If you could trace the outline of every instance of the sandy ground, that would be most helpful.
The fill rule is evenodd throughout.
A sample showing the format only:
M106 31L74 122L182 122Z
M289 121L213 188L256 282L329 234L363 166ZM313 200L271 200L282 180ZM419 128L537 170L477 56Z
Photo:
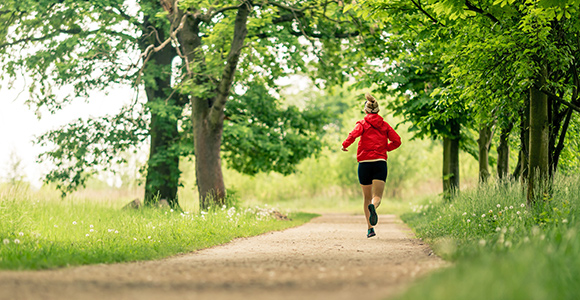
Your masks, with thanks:
M302 226L246 239L238 239L224 245L157 261L139 262L109 265L96 265L44 271L0 271L0 299L156 299L383 299L401 292L416 278L444 265L443 261L432 253L427 245L412 237L412 232L394 215L381 215L376 229L377 237L366 239L366 224L363 216L332 214L317 218Z

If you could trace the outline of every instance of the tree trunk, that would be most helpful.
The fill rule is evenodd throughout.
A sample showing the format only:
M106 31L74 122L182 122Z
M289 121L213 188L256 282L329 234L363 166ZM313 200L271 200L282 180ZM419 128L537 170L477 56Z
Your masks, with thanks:
M508 179L509 169L509 153L510 155L509 146L509 136L511 131L513 127L512 123L509 123L508 127L502 128L500 136L499 144L497 148L498 157L497 168L497 174L500 181Z
M542 185L548 180L549 174L549 140L548 107L548 99L547 95L543 93L535 87L530 88L530 126L529 149L529 167L527 200L529 205L533 204L538 196L535 189L542 188ZM537 83L537 87L540 88L544 87L547 73L544 67L542 74L538 75Z
M529 145L529 127L530 105L530 100L529 95L524 101L524 108L520 112L520 149L518 157L518 162L515 170L513 176L517 181L518 177L522 183L522 187L524 186L526 181L528 177Z
M177 196L180 175L179 164L179 152L173 148L179 138L177 121L181 113L183 106L172 94L171 79L171 65L177 51L172 47L168 46L160 51L152 54L145 72L152 78L144 81L147 98L147 103L151 111L151 120L149 133L151 138L146 180L145 187L144 204L149 205L155 205L159 199L166 199L172 208L179 207ZM145 50L149 44L158 43L152 36L150 27L151 25L146 17L143 39L141 43L141 49ZM161 28L157 33L163 41L165 34Z
M196 168L196 180L200 199L200 209L206 209L213 205L223 205L225 200L226 192L223 177L221 163L221 141L223 130L223 121L215 126L208 120L209 109L207 101L199 100L191 104L196 106L194 106L192 117L194 134L194 144Z
M459 191L459 151L460 129L459 123L452 119L450 122L452 137L443 136L444 147L443 156L443 190L446 197L452 197L455 193Z
M560 133L558 144L556 145L554 150L552 154L550 169L552 175L557 169L560 156L561 153L564 147L564 143L567 132L571 119L572 113L573 113L572 109L568 108L567 111L562 129Z
M196 162L196 180L198 188L201 209L206 209L212 205L223 205L225 201L226 191L223 179L221 164L221 144L223 131L224 113L224 108L227 101L234 78L235 73L247 33L247 20L251 7L250 2L246 1L238 6L234 26L234 31L230 51L227 57L221 77L217 85L209 82L209 77L206 73L206 67L205 58L202 51L199 51L202 42L199 35L199 27L201 20L191 15L187 17L184 27L178 34L181 50L185 55L189 64L187 69L196 86L216 86L213 90L196 94L191 96L193 130L194 138L194 147ZM180 20L185 12L178 10L178 17L172 20Z
M481 125L479 132L478 144L479 150L479 180L480 184L486 183L490 175L489 168L489 149L492 137L491 125Z

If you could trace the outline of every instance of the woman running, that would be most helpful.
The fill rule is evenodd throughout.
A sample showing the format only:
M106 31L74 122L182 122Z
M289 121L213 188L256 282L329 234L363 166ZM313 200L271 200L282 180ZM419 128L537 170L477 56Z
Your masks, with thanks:
M356 138L360 137L357 150L358 172L359 181L362 188L364 200L364 210L368 226L367 238L375 236L374 227L378 221L376 210L380 205L383 192L388 171L387 166L387 152L394 150L401 145L401 141L400 137L390 125L378 114L379 110L379 104L373 96L367 93L364 108L366 115L363 120L357 122L354 129L342 144L342 151L348 151L347 148L354 142Z

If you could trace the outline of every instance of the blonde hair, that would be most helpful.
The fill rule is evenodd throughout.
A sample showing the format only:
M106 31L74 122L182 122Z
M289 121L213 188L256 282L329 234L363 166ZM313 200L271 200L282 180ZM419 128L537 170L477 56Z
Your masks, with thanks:
M369 93L368 92L365 96L365 97L367 100L365 103L364 111L367 113L378 113L380 109L379 110L379 105L375 98Z

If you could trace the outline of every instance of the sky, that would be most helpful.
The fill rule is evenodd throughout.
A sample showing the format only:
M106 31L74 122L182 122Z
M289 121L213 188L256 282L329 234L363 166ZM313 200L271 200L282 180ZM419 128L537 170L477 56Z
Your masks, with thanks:
M112 90L107 94L103 92L93 92L88 103L81 100L75 101L70 105L53 115L45 111L42 114L42 118L38 119L34 112L34 108L28 108L25 102L29 99L25 81L21 80L16 83L14 88L8 88L6 81L0 81L0 181L5 181L10 168L11 154L15 154L21 161L22 173L26 176L25 180L37 187L41 186L43 174L47 172L48 168L36 162L38 156L43 150L40 146L32 144L35 137L66 124L75 119L101 116L118 112L124 104L133 100L136 94L132 89L120 87Z

